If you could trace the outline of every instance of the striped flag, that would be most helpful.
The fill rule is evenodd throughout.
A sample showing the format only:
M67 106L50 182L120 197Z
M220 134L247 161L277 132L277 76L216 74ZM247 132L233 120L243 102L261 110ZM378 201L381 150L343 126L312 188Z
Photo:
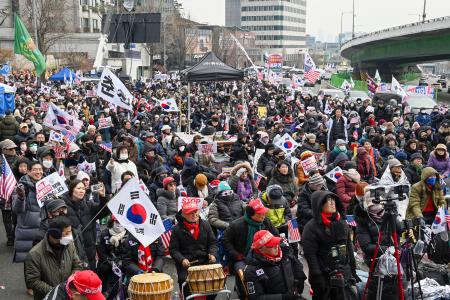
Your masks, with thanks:
M299 231L297 219L292 219L287 222L288 227L288 237L289 243L299 242L301 239Z
M316 66L312 58L309 54L310 53L305 53L304 58L304 72L305 70L304 78L308 81L312 83L315 83L320 76L320 72L316 70Z
M449 209L445 209L445 219L447 223L448 227L449 231L450 229L450 214L448 210Z
M166 219L163 221L164 229L165 227L165 232L161 235L161 239L164 247L167 249L169 248L171 233L172 235L172 222L170 219Z
M349 226L354 227L358 226L357 225L357 224L355 220L353 215L347 215L346 218L346 222Z
M98 145L104 150L110 153L112 153L112 143L110 142L102 142L102 143Z
M312 83L315 83L320 76L320 72L316 70L312 69L311 70L307 72L304 74L304 78L308 81Z
M3 154L2 156L2 175L0 179L0 197L6 200L9 200L17 184L17 182L11 169L7 161L4 156Z
M258 174L255 174L254 177L255 184L258 189L260 184L262 178L264 178L260 175Z

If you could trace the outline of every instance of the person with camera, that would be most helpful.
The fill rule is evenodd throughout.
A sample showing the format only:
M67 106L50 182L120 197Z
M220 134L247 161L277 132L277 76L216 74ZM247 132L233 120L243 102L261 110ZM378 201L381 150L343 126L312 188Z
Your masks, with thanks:
M273 235L268 230L261 230L255 233L249 254L246 260L247 265L244 274L247 290L249 300L272 299L292 300L299 299L304 299L301 295L303 290L306 277L303 271L303 265L293 253L288 243L286 243L279 237Z
M356 230L356 238L364 254L364 263L370 268L378 242L379 234L385 214L385 206L381 203L376 203L375 199L369 195L371 193L366 191L363 197L355 207L354 212L355 221L357 225ZM383 284L381 294L384 300L394 300L398 299L397 279L396 275L391 277L387 276L381 277L374 273L368 287L366 298L367 300L376 299L377 293L377 288L382 280ZM393 245L391 237L387 231L383 231L378 250L376 263L378 262L378 258L386 252L389 247ZM401 234L401 223L397 218L395 226L399 238ZM378 266L375 264L375 271Z
M444 194L440 181L440 175L433 167L427 167L422 170L420 181L412 186L406 215L406 219L418 218L422 218L425 223L429 225L433 223L438 208L446 205Z
M313 217L305 226L302 237L304 254L309 266L309 274L308 279L311 285L313 292L313 300L342 299L355 299L356 295L356 288L354 285L359 278L356 274L356 265L350 233L350 229L346 226L344 207L336 194L328 191L315 191L311 197Z

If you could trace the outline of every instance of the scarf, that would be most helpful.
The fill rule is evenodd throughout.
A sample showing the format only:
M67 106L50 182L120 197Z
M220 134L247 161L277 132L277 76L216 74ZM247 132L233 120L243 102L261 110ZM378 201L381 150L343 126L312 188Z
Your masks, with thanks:
M336 221L339 221L341 217L339 213L334 213L336 214L331 213L327 213L321 212L321 216L322 222L325 226L325 227L330 228L333 220L335 218Z
M120 242L126 233L126 230L124 229L123 228L122 232L116 232L112 227L111 229L110 227L109 232L111 236L109 240L114 247L118 247L120 243Z
M361 174L362 177L365 177L370 175L371 163L370 159L368 157L367 152L363 153L358 153L357 158L358 158L358 162L357 169L358 173Z
M244 255L247 255L251 247L253 240L254 234L258 231L262 229L263 223L264 222L257 222L253 220L245 213L244 216L244 220L247 222L248 226L247 237L245 251L244 250Z
M146 247L145 247L141 244L139 244L138 249L138 267L145 272L150 272L152 269L153 259L151 253L150 245Z
M198 238L199 232L199 223L190 223L186 221L183 221L183 223L187 230L191 233L195 240L199 239Z
M281 261L281 260L283 256L280 245L278 245L277 248L278 252L277 256L274 257L267 254L262 253L259 249L255 249L255 252L267 259L268 261L273 262L277 262Z
M239 180L237 186L237 195L238 195L240 200L245 200L250 199L250 198L252 194L252 187L249 179L247 178L244 180Z
M198 197L205 199L208 197L209 193L208 192L208 188L206 184L202 189L197 188L198 192Z

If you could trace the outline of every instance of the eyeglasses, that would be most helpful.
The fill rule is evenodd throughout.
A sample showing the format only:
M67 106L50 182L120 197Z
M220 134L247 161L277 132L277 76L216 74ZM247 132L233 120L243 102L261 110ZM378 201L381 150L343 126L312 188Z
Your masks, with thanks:
M226 190L222 192L221 195L224 196L229 196L233 194L233 191L231 190Z

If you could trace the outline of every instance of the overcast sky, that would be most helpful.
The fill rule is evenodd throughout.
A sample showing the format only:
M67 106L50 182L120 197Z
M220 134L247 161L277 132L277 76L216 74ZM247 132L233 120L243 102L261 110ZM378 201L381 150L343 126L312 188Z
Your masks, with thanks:
M417 22L423 10L423 0L355 0L355 31L369 32L413 22ZM307 33L317 37L323 41L333 41L340 31L340 26L341 12L352 11L352 0L307 0ZM195 21L210 24L224 25L225 21L225 0L178 0L183 4L185 14ZM427 0L427 18L435 18L450 15L450 0ZM352 27L351 13L343 15L343 31L351 31Z

